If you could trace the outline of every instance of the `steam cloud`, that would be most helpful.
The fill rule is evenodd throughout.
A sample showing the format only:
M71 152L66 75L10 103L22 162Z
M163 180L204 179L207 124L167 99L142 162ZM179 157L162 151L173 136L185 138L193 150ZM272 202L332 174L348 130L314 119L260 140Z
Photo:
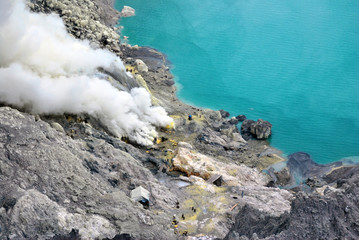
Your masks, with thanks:
M80 113L87 113L97 118L104 124L118 137L127 136L133 141L145 145L151 145L153 138L156 134L154 125L165 126L171 123L172 119L168 116L163 108L152 106L149 93L144 88L133 88L130 92L120 91L111 85L108 81L95 77L98 67L111 70L124 71L125 67L117 56L106 50L99 49L95 50L91 48L88 41L81 41L72 37L67 33L61 18L56 15L37 14L29 12L22 0L0 0L0 101L22 107L29 107L35 113L45 114Z

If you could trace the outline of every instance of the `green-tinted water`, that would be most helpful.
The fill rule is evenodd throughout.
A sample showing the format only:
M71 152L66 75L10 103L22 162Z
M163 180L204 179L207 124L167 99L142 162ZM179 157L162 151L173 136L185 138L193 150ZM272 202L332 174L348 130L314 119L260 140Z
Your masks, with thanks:
M272 145L281 149L287 154L298 151L308 152L316 162L325 163L335 161L347 156L359 156L359 1L353 0L334 1L330 0L276 0L270 1L248 0L197 1L193 0L117 0L117 9L121 9L124 4L136 8L136 16L120 21L124 27L123 34L129 37L129 43L150 46L167 54L174 67L173 72L181 88L178 94L182 100L203 107L228 110L232 115L244 114L251 119L261 118L270 121L273 125Z

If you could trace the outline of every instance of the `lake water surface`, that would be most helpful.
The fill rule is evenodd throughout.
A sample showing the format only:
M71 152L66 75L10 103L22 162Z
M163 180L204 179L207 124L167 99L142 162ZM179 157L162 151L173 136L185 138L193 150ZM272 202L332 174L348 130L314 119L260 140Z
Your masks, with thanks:
M263 118L273 124L273 134L270 140L272 145L280 149L286 154L301 151L309 153L315 162L324 163L336 161L345 157L359 156L359 1L355 0L273 0L269 1L259 0L204 0L117 0L116 8L121 10L124 4L136 8L136 17L122 19L120 23L124 26L123 35L129 36L129 43L153 47L165 53L173 65L173 71L179 88L178 97L184 101L202 107L228 110L232 116L244 114L251 119Z

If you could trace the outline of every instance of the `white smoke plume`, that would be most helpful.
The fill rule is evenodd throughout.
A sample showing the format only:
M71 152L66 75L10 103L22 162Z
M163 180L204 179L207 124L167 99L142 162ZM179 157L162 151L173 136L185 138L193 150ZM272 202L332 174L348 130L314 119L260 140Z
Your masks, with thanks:
M126 70L120 59L109 51L100 49L96 50L91 48L88 41L81 41L72 37L67 33L61 18L56 15L51 15L32 13L27 9L23 0L0 0L0 101L22 107L30 107L34 113L56 114L67 113L87 113L99 119L118 137L126 136L140 144L147 145L152 144L152 139L156 134L154 126L165 126L171 123L172 119L168 116L163 108L152 106L149 93L144 88L134 88L130 92L120 91L105 80L95 77L97 68Z

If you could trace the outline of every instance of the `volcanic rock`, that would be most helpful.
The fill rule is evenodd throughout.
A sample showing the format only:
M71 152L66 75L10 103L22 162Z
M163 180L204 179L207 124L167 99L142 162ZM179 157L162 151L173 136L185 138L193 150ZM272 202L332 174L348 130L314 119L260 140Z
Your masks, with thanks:
M317 166L309 161L307 156L301 154L290 157L288 168L275 174L279 185L284 185L289 178L288 173L307 179L317 175L323 175L329 185L317 186L315 193L307 195L300 192L294 195L289 191L273 187L266 187L270 178L256 169L265 169L272 163L281 159L277 154L268 154L267 141L247 140L253 136L261 138L270 135L270 126L264 121L251 131L255 121L247 120L242 123L242 136L235 125L246 118L243 114L228 120L224 112L196 108L183 103L176 98L173 77L169 71L169 63L165 55L151 48L119 44L119 28L113 27L121 13L113 9L114 0L30 0L27 5L35 12L59 14L65 23L67 31L77 38L90 40L92 48L106 48L127 60L125 64L135 66L135 60L140 59L148 68L133 78L119 78L117 73L108 73L110 83L128 90L134 87L143 86L151 93L153 102L163 107L175 118L176 128L159 129L160 137L167 140L148 148L126 143L126 138L121 140L111 136L106 128L94 118L87 117L79 121L70 121L67 115L36 117L8 107L0 107L0 239L111 239L178 239L174 232L192 237L202 235L201 239L223 238L234 225L227 237L233 236L237 239L265 237L269 239L313 239L358 238L358 191L357 168L344 168L339 165ZM140 186L148 189L151 201L149 210L130 198L130 192ZM167 176L165 172L176 168L191 176L176 179ZM216 175L222 176L222 186L217 186L203 180ZM62 127L65 133L57 131L51 125L52 121L58 123L57 128ZM179 220L178 228L171 224L174 216ZM194 117L192 121L186 120L190 114ZM176 167L171 169L172 159ZM179 149L174 152L178 143Z
M232 124L235 125L239 123L239 120L237 118L233 117L228 121L231 125Z
M245 115L239 115L235 117L237 118L236 119L239 121L243 121L247 119Z
M230 116L230 113L222 109L220 111L219 109L220 115L221 113L222 118L226 118Z
M309 154L302 152L298 152L292 154L288 156L288 161L287 165L292 175L304 179L315 176L322 176L334 168L341 166L343 164L340 162L338 162L330 164L319 164L314 162L311 158Z
M183 148L179 147L177 150L176 155L173 161L174 170L182 171L188 176L198 176L206 180L210 179L213 175L221 175L223 180L226 185L234 186L255 185L263 186L267 184L268 180L268 176L258 172L256 169L252 169L242 165L239 166L235 164L224 164L209 157L199 153L197 153L192 150L187 148Z
M252 125L256 122L252 120L246 120L248 119L244 120L241 126L241 133L244 139L246 140L250 139L252 135L251 130Z
M156 180L148 169L126 152L120 150L102 140L88 136L86 140L74 140L52 128L49 124L41 120L35 121L34 116L20 112L8 107L0 107L0 200L0 209L7 209L8 214L1 214L0 221L1 228L0 239L13 235L17 239L29 238L34 239L49 237L53 234L66 235L74 228L78 229L82 239L97 238L111 238L121 231L125 231L135 237L145 239L153 239L152 233L156 232L157 239L173 239L173 231L168 228L157 229L156 225L148 225L141 220L144 209L133 202L129 197L128 187L132 184L137 186L141 185L151 190L152 208L167 208L176 202L176 197ZM147 216L155 222L161 222L164 227L172 216L166 214L156 215L151 212L146 212ZM117 186L112 185L107 179L117 179Z
M252 207L244 207L237 215L235 224L225 239L251 239L255 235L260 239L277 239L281 240L288 239L357 239L359 236L359 225L356 223L359 216L358 200L359 198L359 173L357 172L349 179L350 185L344 186L336 191L329 191L326 195L322 196L318 194L308 195L300 192L292 202L290 211L279 216L271 216Z
M258 139L268 139L271 134L271 132L272 124L271 124L267 121L260 119L259 119L254 123L252 124L250 128L250 132Z

